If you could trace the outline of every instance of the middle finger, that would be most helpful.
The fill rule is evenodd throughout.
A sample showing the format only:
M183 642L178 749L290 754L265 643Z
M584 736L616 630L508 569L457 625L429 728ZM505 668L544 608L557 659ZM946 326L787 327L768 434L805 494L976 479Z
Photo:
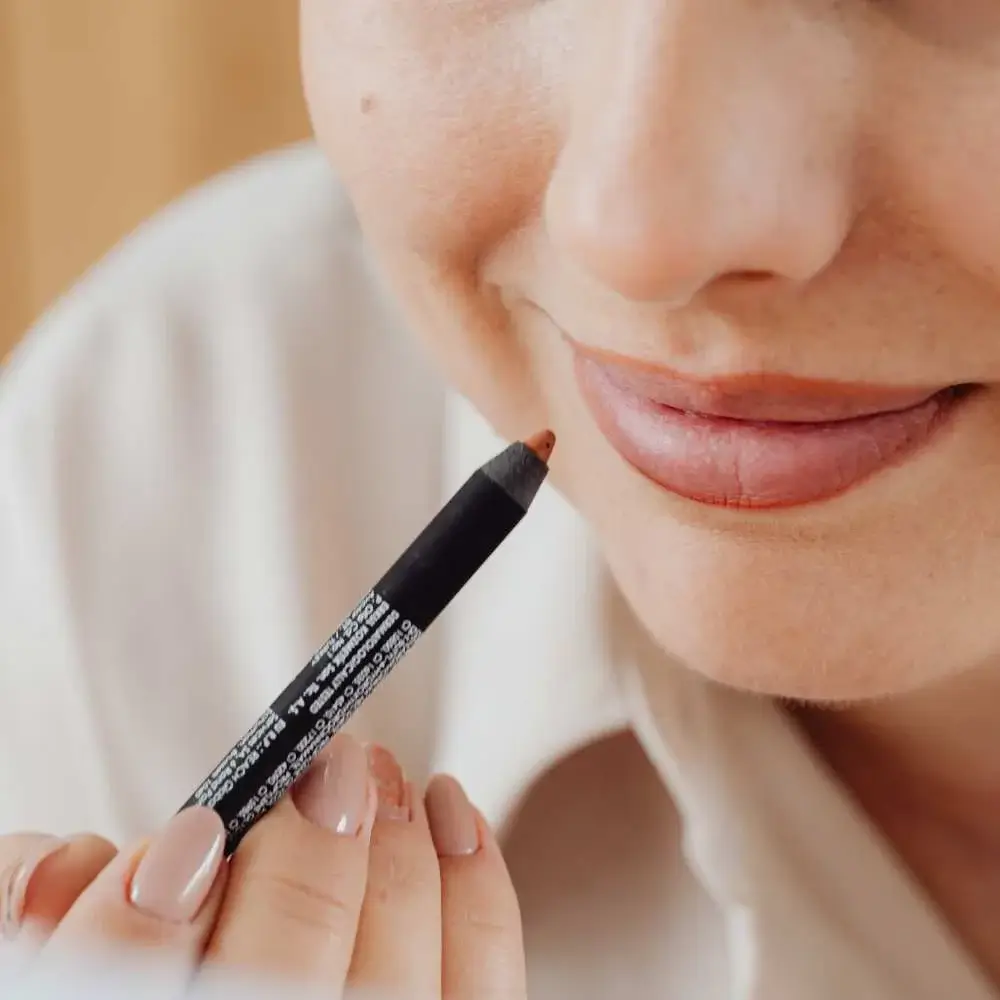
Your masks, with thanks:
M414 1000L440 996L441 972L441 893L440 870L421 796L407 783L399 765L389 752L377 746L369 749L370 767L378 789L378 809L372 836L367 887L350 974L350 986L364 990L363 996L402 997Z

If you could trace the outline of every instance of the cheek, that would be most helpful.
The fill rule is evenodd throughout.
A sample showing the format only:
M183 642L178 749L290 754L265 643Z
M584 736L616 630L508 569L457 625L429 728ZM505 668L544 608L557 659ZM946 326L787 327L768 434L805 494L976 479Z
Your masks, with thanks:
M436 266L467 267L523 221L539 203L553 149L541 60L532 60L534 25L529 18L491 20L448 2L425 0L415 12L396 0L306 0L303 6L303 60L306 88L317 136L338 169L370 237L397 250L404 248Z
M881 145L885 152L888 174L885 185L899 205L914 206L915 221L936 240L942 253L973 275L988 282L994 289L1000 287L1000 200L997 196L997 179L1000 175L1000 58L997 53L982 59L956 46L897 45L895 58L887 65L873 105L875 120L886 136ZM949 8L941 7L940 16L947 17ZM995 26L987 37L995 39Z
M556 145L545 75L552 62L539 55L544 31L536 18L522 16L500 20L475 14L476 5L423 0L417 5L399 0L304 0L302 17L304 79L316 134L346 188L371 246L414 330L433 353L451 382L474 401L496 428L510 438L532 432L549 419L537 385L531 344L513 325L494 292L482 279L482 267L494 250L538 212Z

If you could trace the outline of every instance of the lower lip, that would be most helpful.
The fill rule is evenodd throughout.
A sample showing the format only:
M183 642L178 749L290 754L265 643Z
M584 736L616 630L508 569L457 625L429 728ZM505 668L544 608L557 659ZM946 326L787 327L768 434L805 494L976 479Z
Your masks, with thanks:
M898 464L930 441L967 392L948 389L909 409L838 421L811 423L750 422L689 413L651 401L620 385L605 367L578 355L576 359L576 378L599 427L613 447L647 478L680 496L706 504L751 509L791 507L824 500L843 493L888 466Z

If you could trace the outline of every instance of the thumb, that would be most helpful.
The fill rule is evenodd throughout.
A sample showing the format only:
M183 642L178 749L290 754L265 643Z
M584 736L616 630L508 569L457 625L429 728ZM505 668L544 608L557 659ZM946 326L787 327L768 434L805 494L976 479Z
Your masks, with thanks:
M34 937L45 939L59 923L82 892L116 854L115 846L99 836L86 834L63 839L39 833L20 833L0 836L0 941L13 939L29 927Z

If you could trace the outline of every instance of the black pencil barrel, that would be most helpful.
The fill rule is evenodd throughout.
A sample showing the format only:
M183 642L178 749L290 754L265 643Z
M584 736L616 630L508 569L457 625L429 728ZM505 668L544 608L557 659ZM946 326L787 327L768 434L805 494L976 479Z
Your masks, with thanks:
M227 830L226 854L231 854L252 826L270 810L356 710L518 524L545 476L546 466L522 445L512 445L470 478L350 614L304 668L194 792L184 806L203 805L217 810Z

